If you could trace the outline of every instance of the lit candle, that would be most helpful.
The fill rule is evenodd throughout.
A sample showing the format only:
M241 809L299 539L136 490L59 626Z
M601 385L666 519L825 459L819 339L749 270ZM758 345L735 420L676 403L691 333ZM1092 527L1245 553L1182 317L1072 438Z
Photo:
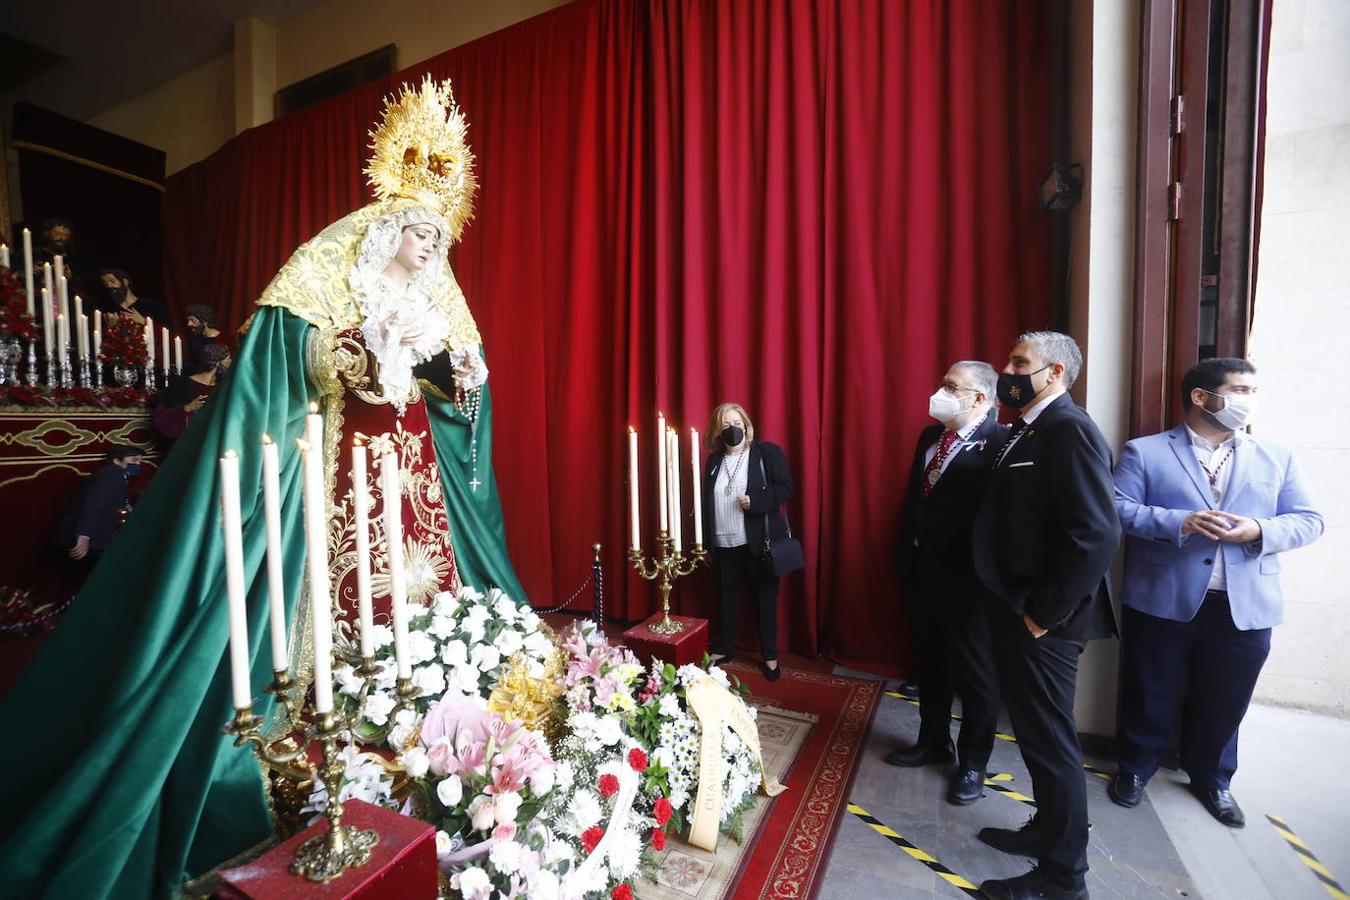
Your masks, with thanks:
M392 452L382 456L381 471L384 511L385 534L388 544L388 562L397 672L398 678L411 678L411 669L408 642L408 629L406 603L406 577L403 566L402 529L401 514L402 510L398 455Z
M77 334L76 339L78 356L82 361L88 359L88 321L86 316L82 313L78 313L76 321Z
M181 336L175 335L173 339L174 355L174 368L181 375L183 371L183 356Z
M313 634L315 713L321 715L332 711L332 608L328 564L326 525L327 504L324 492L322 453L323 424L321 415L312 412L306 419L306 440L301 441L303 455L308 575L311 593L311 614Z
M46 355L50 357L53 353L53 342L52 319L50 314L49 295L47 288L43 287L41 294L43 312L42 321L44 341L44 351Z
M161 357L162 371L166 376L169 372L170 359L169 352L169 333L167 327L161 326Z
M58 356L63 358L68 350L68 336L65 317L58 311L56 318L57 348Z
M693 505L694 529L694 547L701 547L703 543L702 524L702 506L699 437L697 429L691 429L691 497Z
M61 257L57 256L56 277L58 308L59 313L65 316L68 322L71 318L69 287L68 280L63 273L64 269L60 262Z
M54 301L56 296L54 284L52 267L50 263L45 262L43 265L43 272L44 286L47 296Z
M641 548L640 532L638 462L638 448L637 433L633 427L629 425L628 434L629 456L629 466L631 547L636 550Z
M144 338L147 354L146 370L149 372L154 369L155 351L153 336L154 334L153 329L154 325L153 318L147 316L144 328Z
M93 337L93 356L95 360L99 359L101 354L102 322L102 315L101 310L96 309L94 314Z
M5 243L0 243L0 267L7 268L11 268L10 253L9 247Z
M671 428L668 433L669 448L668 453L670 492L670 528L673 541L673 549L678 553L682 548L682 511L680 491L678 433L675 429Z
M268 435L263 435L263 470L264 502L271 647L274 673L288 671L286 631L284 611L284 585L282 564L281 519L279 492L279 451Z
M658 449L659 530L669 533L668 494L667 449L668 442L666 436L667 432L664 414L659 411L656 435L656 442Z
M35 298L34 283L34 274L32 264L32 246L31 233L28 228L24 228L22 234L24 258L25 282L25 287L27 299L27 311L30 316L34 315L35 309L34 302Z
M225 543L225 568L228 599L229 649L233 703L237 709L251 707L252 697L249 682L249 657L246 616L239 483L239 461L233 451L228 451L220 461L223 524Z
M355 541L358 606L360 625L360 645L362 658L369 658L374 655L373 634L373 612L370 583L371 577L369 516L370 501L367 468L367 447L358 437L353 443L351 476L353 485Z

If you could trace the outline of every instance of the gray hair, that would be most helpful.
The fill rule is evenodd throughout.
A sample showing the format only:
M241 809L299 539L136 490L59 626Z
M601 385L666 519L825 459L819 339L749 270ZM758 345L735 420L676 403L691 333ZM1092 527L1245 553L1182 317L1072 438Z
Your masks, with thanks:
M1073 338L1063 333L1052 331L1025 332L1017 337L1017 343L1028 343L1036 352L1044 365L1060 364L1064 367L1063 379L1065 390L1071 388L1079 376L1082 366L1082 356L1079 346Z
M983 361L975 360L961 360L951 366L968 373L977 390L984 394L986 401L992 406L997 406L997 372L991 365Z

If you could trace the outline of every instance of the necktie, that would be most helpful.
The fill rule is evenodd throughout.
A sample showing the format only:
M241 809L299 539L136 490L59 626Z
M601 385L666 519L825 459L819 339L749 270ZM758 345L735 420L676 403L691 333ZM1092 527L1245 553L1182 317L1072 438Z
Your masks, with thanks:
M928 496L934 488L942 473L942 465L959 438L959 432L949 430L944 432L933 457L925 468L925 475L923 485L923 496Z
M993 468L997 469L1002 463L1005 457L1022 431L1026 426L1025 420L1019 418L1012 426L1008 436L1008 439L999 451L994 463Z

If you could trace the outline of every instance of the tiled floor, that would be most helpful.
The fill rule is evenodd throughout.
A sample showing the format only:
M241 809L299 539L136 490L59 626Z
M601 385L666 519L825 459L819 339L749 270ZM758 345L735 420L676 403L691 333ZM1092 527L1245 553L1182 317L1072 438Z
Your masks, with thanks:
M1106 781L1087 773L1091 832L1089 887L1093 898L1203 897L1218 900L1325 898L1329 895L1264 817L1267 813L1282 817L1330 871L1350 886L1350 784L1341 772L1350 760L1350 722L1266 707L1252 707L1245 724L1240 747L1242 763L1233 790L1248 816L1247 828L1235 831L1214 822L1185 789L1185 775L1163 771L1149 786L1144 803L1134 810L1119 808L1106 797ZM951 870L973 882L1016 874L1029 866L1026 860L1001 854L977 841L975 833L986 825L1016 827L1033 811L1021 802L989 791L984 799L964 809L944 801L946 771L898 769L881 761L887 751L911 742L918 729L918 708L903 700L883 696L851 795L851 801ZM846 812L818 895L822 898L956 898L963 894L850 813ZM990 770L1013 775L1009 788L1031 795L1030 781L1014 743L998 740ZM1088 759L1103 769L1114 768L1110 760ZM839 668L841 674L870 677Z

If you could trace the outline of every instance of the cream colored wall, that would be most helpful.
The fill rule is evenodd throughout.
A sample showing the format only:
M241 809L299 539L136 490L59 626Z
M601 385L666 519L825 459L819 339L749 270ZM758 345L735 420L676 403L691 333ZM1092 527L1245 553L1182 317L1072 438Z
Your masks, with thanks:
M1084 163L1084 198L1071 214L1070 331L1085 352L1085 367L1074 393L1117 453L1128 436L1133 301L1138 54L1139 14L1130 0L1097 0L1070 5L1070 161ZM1075 710L1080 731L1110 736L1115 733L1118 683L1118 642L1093 641L1081 657Z
M234 74L231 54L225 54L209 63L132 100L117 106L89 120L92 125L165 151L167 172L172 173L212 153L234 134Z
M1259 370L1263 403L1255 434L1290 447L1328 527L1322 539L1309 547L1283 556L1281 577L1286 599L1285 623L1274 630L1272 652L1257 687L1257 699L1350 717L1350 588L1345 561L1350 558L1350 399L1345 390L1345 340L1350 331L1350 89L1350 5L1342 0L1275 0L1272 11L1264 196L1252 358Z
M169 174L207 157L236 133L236 96L249 99L251 107L240 124L250 126L270 121L270 103L258 98L262 88L284 87L387 44L396 44L396 68L403 68L563 4L566 0L453 0L434 4L401 0L372 3L367 0L331 0L318 8L272 27L258 23L236 30L236 39L248 41L238 54L228 53L199 68L88 120L91 124L166 151ZM259 70L259 63L274 53L275 74Z

